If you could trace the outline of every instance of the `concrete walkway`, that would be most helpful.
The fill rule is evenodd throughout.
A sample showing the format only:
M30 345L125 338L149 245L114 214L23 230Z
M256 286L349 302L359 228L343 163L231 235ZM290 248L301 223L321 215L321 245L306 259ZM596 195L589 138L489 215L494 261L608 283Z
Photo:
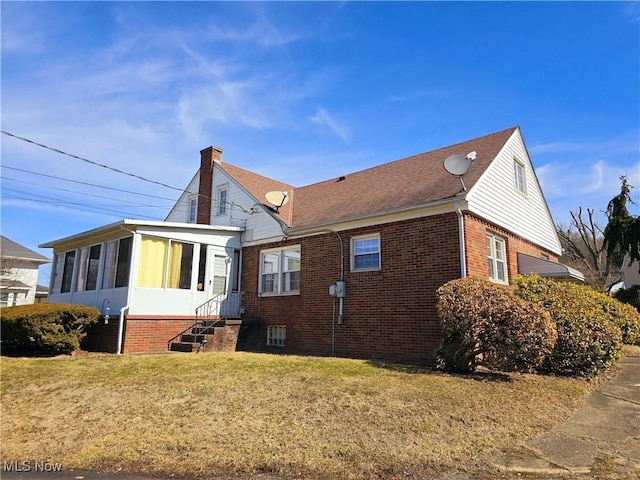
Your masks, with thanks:
M631 347L626 350L626 354L617 364L619 371L615 376L604 383L588 397L585 404L574 416L554 430L539 437L528 440L525 444L493 459L493 464L502 471L547 474L583 474L598 470L626 472L637 472L640 479L640 347Z

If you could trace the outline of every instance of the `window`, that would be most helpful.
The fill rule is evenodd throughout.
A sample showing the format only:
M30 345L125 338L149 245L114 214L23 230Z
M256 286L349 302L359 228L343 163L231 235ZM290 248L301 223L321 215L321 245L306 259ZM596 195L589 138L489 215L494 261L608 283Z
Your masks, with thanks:
M299 293L300 287L300 273L301 259L300 246L296 246L283 249L265 251L261 253L260 272L260 282L259 289L261 294L294 294Z
M351 272L361 271L376 270L381 269L380 252L380 239L378 234L374 235L351 238Z
M63 272L62 277L61 292L66 293L71 291L72 279L75 262L76 250L65 252Z
M138 287L161 288L190 289L191 285L194 245L171 240L148 237L143 237L141 243L140 259L138 271Z
M190 199L189 200L189 214L188 223L192 223L196 222L197 212L197 200L196 198L192 198Z
M286 329L286 325L269 325L267 328L267 345L272 346L285 347Z
M218 203L216 211L216 216L223 216L227 214L228 196L228 185L223 185L225 186L218 187L217 194L217 199Z
M132 237L127 237L119 240L107 242L105 245L105 252L103 261L102 284L102 289L108 289L128 286L129 278L129 271L132 242Z
M86 247L79 250L79 257L76 287L76 291L95 290L97 287L97 281L99 261L100 257L101 245L95 245L91 247Z
M54 293L61 293L63 273L65 260L65 254L55 254L53 260L52 271L51 292Z
M486 237L487 247L488 269L489 279L495 282L506 284L508 283L507 277L506 260L506 244L504 238L499 237L491 233L487 233Z
M518 160L514 158L513 169L514 167L514 185L517 190L523 194L526 194L526 184L525 167L523 163Z

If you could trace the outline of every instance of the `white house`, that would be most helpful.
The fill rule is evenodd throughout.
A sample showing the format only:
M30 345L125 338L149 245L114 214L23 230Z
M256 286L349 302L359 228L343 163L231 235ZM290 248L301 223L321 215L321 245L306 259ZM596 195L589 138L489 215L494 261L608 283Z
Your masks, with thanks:
M3 236L0 241L0 259L1 267L0 290L0 306L10 306L36 303L36 295L39 266L51 262L49 259Z

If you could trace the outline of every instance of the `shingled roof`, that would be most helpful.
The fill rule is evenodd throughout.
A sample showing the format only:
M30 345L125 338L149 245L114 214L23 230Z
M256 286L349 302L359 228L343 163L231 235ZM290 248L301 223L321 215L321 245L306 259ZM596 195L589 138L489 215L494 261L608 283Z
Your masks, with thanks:
M519 127L513 127L502 131L374 167L303 187L294 187L225 163L221 167L259 201L263 201L265 193L272 190L287 190L290 195L290 202L281 208L278 217L290 228L302 228L320 225L421 206L455 197L461 190L460 181L446 172L442 164L448 156L455 154L466 154L474 151L478 154L464 178L467 191L471 189Z
M0 236L0 255L4 258L27 260L43 264L51 262L51 260L15 242L4 236Z

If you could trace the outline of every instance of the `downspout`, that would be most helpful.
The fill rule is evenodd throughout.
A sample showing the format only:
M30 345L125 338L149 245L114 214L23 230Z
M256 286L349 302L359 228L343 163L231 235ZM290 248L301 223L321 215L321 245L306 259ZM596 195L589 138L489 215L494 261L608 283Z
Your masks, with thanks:
M120 309L119 324L118 333L118 337L117 354L120 355L122 354L122 345L124 329L124 319L125 313L129 308L129 304Z
M123 347L124 323L125 312L129 310L131 301L131 285L134 279L133 270L133 262L131 262L129 276L130 280L129 285L127 288L127 304L120 309L118 332L117 355L121 355ZM135 241L138 234L136 231L127 228L126 229L124 225L120 225L122 229L132 234L132 247L131 258L134 258Z
M456 213L458 217L459 239L459 244L461 272L461 278L466 278L467 274L466 269L466 259L465 244L464 223L464 219L463 214L460 208L459 202L456 202L455 205Z

